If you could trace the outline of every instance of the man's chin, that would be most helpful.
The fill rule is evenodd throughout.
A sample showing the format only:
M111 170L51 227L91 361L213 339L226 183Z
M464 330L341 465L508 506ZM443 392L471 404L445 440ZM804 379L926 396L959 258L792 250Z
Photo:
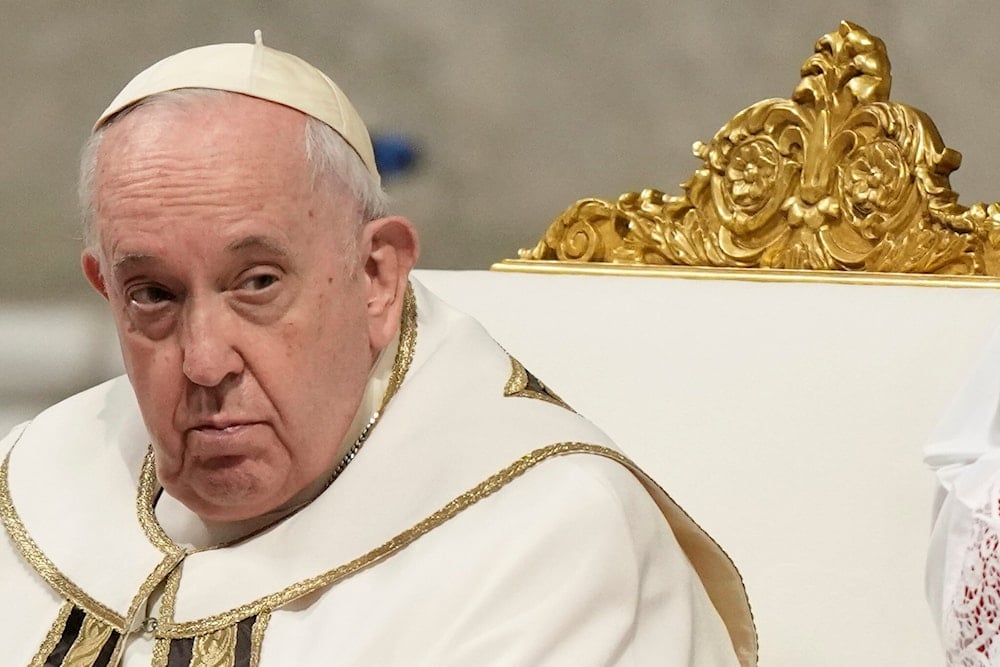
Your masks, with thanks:
M233 462L229 465L218 459L213 459L212 465L201 468L185 496L177 498L203 520L215 522L234 522L256 518L277 509L284 499L278 492L263 480L246 470L246 462Z

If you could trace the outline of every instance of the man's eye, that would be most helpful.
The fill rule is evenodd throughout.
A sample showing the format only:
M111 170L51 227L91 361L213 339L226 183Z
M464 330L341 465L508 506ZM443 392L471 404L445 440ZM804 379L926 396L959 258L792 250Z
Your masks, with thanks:
M140 306L155 306L173 300L173 295L166 290L159 287L151 286L147 286L132 290L128 295L130 302Z
M241 283L240 288L245 290L258 291L263 290L278 282L278 277L272 274L258 274L248 278Z

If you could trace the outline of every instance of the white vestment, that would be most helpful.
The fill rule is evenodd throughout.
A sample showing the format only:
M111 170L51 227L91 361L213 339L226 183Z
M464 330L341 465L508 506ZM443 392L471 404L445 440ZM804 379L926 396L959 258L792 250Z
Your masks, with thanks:
M160 494L146 433L127 378L118 378L66 400L11 433L0 445L0 456L9 454L0 473L0 517L6 530L0 541L0 644L3 664L106 665L329 665L746 665L755 662L756 640L742 584L727 557L666 495L617 451L602 432L568 408L487 336L478 324L415 285L396 356L393 393L356 457L330 487L303 509L259 533L222 548L197 551L175 543L160 526L155 506Z

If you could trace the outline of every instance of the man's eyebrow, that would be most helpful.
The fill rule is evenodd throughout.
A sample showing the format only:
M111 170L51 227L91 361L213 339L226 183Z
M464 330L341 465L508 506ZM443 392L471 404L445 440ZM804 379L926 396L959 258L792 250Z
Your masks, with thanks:
M283 257L288 255L286 248L274 240L265 236L253 235L232 242L227 246L227 250L231 252L243 251L248 249L255 250L264 250L274 255Z
M132 266L150 262L156 260L153 255L142 253L127 253L114 262L112 266L112 274L117 274L123 269Z

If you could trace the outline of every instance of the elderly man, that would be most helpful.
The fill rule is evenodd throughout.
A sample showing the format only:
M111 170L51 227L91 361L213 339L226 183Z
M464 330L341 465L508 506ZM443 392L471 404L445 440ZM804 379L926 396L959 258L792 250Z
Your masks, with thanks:
M0 474L0 597L9 603L0 631L4 664L19 665L583 665L733 665L754 663L756 641L742 584L727 557L659 488L468 318L440 302L409 277L420 247L410 221L387 214L366 128L342 92L325 75L293 56L263 46L258 43L205 46L167 58L134 78L102 115L84 152L81 185L87 239L82 271L113 311L127 373L46 410L3 440Z

